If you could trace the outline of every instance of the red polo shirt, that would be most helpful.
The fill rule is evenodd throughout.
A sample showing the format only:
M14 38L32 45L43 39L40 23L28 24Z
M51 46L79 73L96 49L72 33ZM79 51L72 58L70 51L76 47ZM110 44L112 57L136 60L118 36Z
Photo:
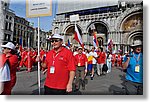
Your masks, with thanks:
M81 55L79 54L75 55L75 59L77 67L78 66L85 66L85 62L88 62L88 60L85 54L82 53Z
M68 85L69 77L69 73L70 71L74 71L76 70L75 65L75 63L72 52L69 50L63 47L62 48L57 54L54 50L49 51L46 56L46 64L48 68L47 75L45 83L45 87L46 86L50 88L59 89L66 89L67 83ZM51 67L52 65L54 68L54 73L51 73L50 69Z
M106 54L103 52L97 52L97 53L99 57L97 58L97 62L98 64L102 64L106 63Z

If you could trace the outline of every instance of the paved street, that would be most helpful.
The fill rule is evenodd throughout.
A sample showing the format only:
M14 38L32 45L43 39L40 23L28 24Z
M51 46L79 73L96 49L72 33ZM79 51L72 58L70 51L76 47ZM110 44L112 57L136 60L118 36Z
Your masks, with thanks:
M122 72L119 68L113 68L111 73L109 73L105 75L99 76L95 75L94 80L90 80L90 76L87 76L88 82L88 84L86 84L86 88L85 90L79 89L81 90L71 93L72 94L78 95L82 94L84 95L91 94L96 95L94 94L104 95L109 94L107 95L118 94L123 94L121 88L124 86L122 85L124 78L124 74L126 73ZM35 67L32 72L28 73L25 70L25 68L22 68L21 71L17 72L17 82L13 90L12 94L30 95L38 95L38 91L37 74L37 70ZM41 74L41 94L43 94L43 86L45 78L45 75Z

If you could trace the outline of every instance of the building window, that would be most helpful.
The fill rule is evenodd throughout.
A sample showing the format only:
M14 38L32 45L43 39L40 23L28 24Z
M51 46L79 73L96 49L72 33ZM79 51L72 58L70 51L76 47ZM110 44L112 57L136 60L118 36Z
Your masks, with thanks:
M11 25L13 24L9 23L9 29L7 30L11 31Z
M4 34L4 41L7 40L7 34Z
M7 20L9 18L7 14L6 17Z
M10 16L9 20L12 20L12 17Z
M12 35L8 35L8 41L11 41L11 38L10 40L11 36Z
M6 22L5 25L5 30L7 30L8 26L8 22Z

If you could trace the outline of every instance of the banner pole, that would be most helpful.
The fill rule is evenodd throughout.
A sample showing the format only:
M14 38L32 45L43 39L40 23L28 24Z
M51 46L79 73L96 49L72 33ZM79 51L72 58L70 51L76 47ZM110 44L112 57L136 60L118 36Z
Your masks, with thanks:
M40 57L40 18L38 16L38 57ZM40 61L38 61L38 82L39 94L40 96L40 85L41 87L40 82Z

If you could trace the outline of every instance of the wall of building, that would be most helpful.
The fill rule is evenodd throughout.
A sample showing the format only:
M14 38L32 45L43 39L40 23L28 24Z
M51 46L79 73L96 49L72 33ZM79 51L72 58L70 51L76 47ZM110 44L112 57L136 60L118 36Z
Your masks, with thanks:
M0 3L0 16L1 14L0 21L0 30L1 34L0 35L1 35L0 39L2 42L11 41L12 41L13 37L14 28L13 30L14 26L14 19L15 15L13 11L9 9L9 0L1 0Z
M81 10L86 9L97 8L107 6L117 5L118 4L118 0L70 0L72 1L64 0L58 0L58 10L57 14L60 14L68 12L72 12Z
M90 36L89 31L89 30L93 24L94 24L100 27L99 25L101 25L107 29L107 32L104 34L99 31L98 30L101 29L97 27L97 37L101 37L104 41L103 45L106 46L107 44L108 39L112 39L113 40L114 48L115 50L120 49L127 50L129 45L133 43L133 41L143 36L142 29L143 24L141 23L143 22L142 17L144 16L138 16L143 14L143 6L141 2L129 3L128 2L124 5L126 6L120 6L116 5L116 7L119 9L116 11L109 11L113 6L114 9L114 5L107 8L110 9L106 12L102 13L93 13L85 15L80 15L82 13L80 9L80 11L75 11L71 13L70 12L68 13L64 11L62 10L63 13L56 16L56 20L53 22L52 33L59 33L65 36L64 38L65 42L63 43L66 43L68 39L75 44L78 43L73 40L74 32L74 24L75 22L70 22L70 21L69 17L65 16L68 14L76 14L79 12L79 16L80 20L76 22L76 23L80 32L82 36L83 42L86 44L92 43L92 36ZM130 27L133 29L124 30L128 27ZM86 11L83 5L83 9L81 9ZM67 31L71 32L69 33L71 34L67 34ZM73 6L73 4L71 3L69 4ZM93 12L95 8L94 8L90 10L93 10ZM68 29L72 30L72 32L68 30ZM66 5L65 7L64 5L64 10L65 10ZM89 12L89 8L87 11ZM68 7L66 8L67 10L68 8Z

